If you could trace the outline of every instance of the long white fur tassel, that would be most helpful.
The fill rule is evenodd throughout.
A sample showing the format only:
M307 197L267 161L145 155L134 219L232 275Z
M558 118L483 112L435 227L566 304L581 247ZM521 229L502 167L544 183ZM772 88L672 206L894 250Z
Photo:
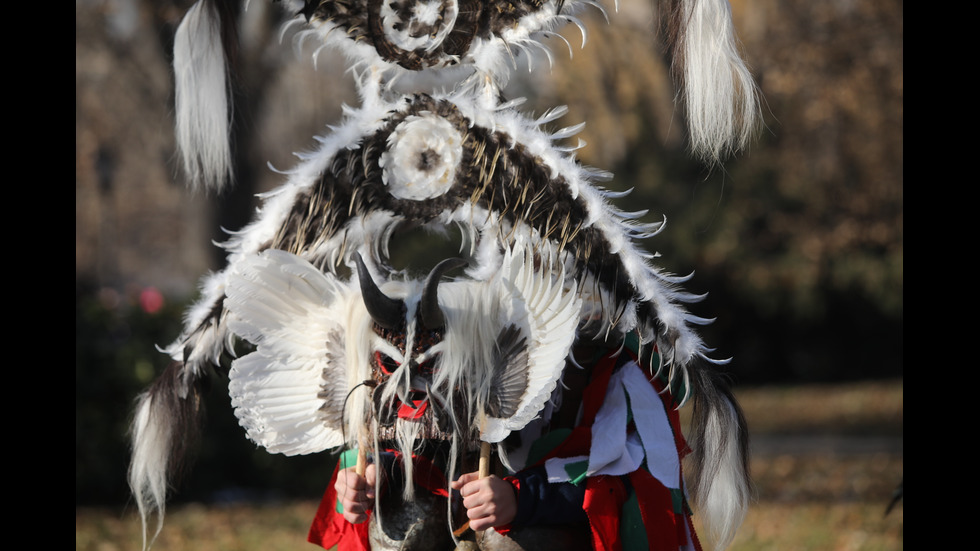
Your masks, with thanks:
M131 461L128 475L129 483L142 520L144 550L156 538L162 527L166 500L170 482L173 476L179 473L182 466L186 450L196 443L201 410L200 395L200 384L196 381L187 388L183 381L183 364L175 361L161 374L148 391L139 396L131 427L132 447ZM152 536L148 534L148 519L155 514L158 518Z
M154 414L153 408L159 408L159 404L148 391L140 396L132 427L133 437L133 446L131 463L128 475L130 486L142 520L143 542L144 550L153 541L162 529L168 483L168 467L172 434L172 428L169 415ZM157 517L156 526L152 536L148 538L148 520L155 512Z
M192 186L197 187L203 186L214 191L219 191L232 175L232 160L230 140L231 112L229 104L227 64L221 37L221 20L212 1L199 0L189 10L176 31L174 49L176 140L183 166Z
M718 163L728 155L746 148L760 126L760 99L757 86L748 68L740 55L728 0L683 0L679 8L680 26L676 55L683 57L674 62L682 65L685 108L688 120L692 154L708 162Z
M690 443L693 449L693 478L689 479L693 502L707 529L705 549L723 550L730 544L743 520L747 511L751 490L748 466L748 431L742 411L730 389L718 373L702 366L692 373L699 391L695 396Z

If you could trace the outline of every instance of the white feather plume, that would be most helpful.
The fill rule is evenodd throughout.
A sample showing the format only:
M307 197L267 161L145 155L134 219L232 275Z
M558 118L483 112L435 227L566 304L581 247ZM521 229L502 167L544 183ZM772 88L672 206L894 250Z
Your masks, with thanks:
M212 2L199 0L187 12L175 34L174 54L176 129L176 139L184 169L192 185L205 187L212 190L219 190L232 174L232 158L230 142L231 112L229 106L227 69L224 49L221 42L221 24Z
M740 53L728 0L684 1L682 42L684 95L690 135L690 146L695 156L710 162L720 162L723 158L748 146L760 126L760 100L757 86Z

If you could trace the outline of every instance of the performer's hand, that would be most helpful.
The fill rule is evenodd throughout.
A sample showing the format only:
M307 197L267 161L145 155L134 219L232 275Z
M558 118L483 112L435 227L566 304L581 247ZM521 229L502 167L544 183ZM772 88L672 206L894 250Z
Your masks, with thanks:
M337 498L343 508L343 516L349 522L355 524L361 523L368 519L367 512L373 508L375 501L376 469L374 463L367 465L363 478L356 474L354 466L338 472L335 487Z
M517 499L514 489L510 483L494 475L481 479L476 471L463 475L452 483L452 488L460 491L470 524L470 528L476 531L485 530L489 528L508 524L515 518L517 511Z

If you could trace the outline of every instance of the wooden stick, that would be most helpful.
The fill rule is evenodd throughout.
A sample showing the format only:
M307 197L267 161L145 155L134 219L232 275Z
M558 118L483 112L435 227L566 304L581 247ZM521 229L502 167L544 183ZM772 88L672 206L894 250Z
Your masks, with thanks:
M479 479L487 478L490 473L490 466L491 444L485 441L481 443L481 449L479 463Z
M367 439L367 426L371 424L366 417L362 425L359 430L358 439L358 451L357 460L355 468L355 473L359 476L364 477L366 471L367 455L365 443ZM378 384L368 378L363 383L370 399L373 394L373 390Z
M366 450L363 441L359 441L358 448L357 460L355 468L355 473L359 476L364 477L366 470Z
M490 465L491 445L489 442L483 441L481 444L481 449L479 463L479 478L482 479L489 477L490 473Z

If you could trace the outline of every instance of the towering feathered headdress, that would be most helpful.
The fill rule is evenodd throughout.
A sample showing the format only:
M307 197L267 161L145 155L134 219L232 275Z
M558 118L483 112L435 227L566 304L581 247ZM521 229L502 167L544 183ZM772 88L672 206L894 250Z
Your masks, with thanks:
M595 0L444 0L437 2L349 0L308 1L286 2L300 13L287 25L303 25L298 41L319 41L313 60L325 49L335 49L349 57L353 68L362 71L362 95L366 102L382 91L380 81L417 80L425 82L456 80L472 75L491 84L486 93L493 94L506 84L519 56L537 50L551 54L541 41L569 22L580 28L585 46L586 28L576 15L585 5L603 9ZM753 78L740 56L728 0L660 0L665 40L687 120L690 148L694 155L714 164L747 145L759 125L759 99ZM238 0L200 0L188 11L175 36L176 121L178 146L190 182L216 189L227 183L232 175L230 140L231 112L227 52L234 49L234 10L227 5Z
M296 22L308 26L301 36L344 51L357 71L361 101L289 174L284 185L267 194L254 220L227 240L228 267L204 280L202 299L189 311L182 335L167 349L175 364L140 401L135 422L131 485L144 517L155 508L162 512L179 429L176 418L195 404L198 384L238 337L253 343L257 350L232 362L229 387L236 412L250 438L275 453L304 454L357 443L367 422L375 435L384 430L409 453L416 437L446 437L459 449L472 437L495 443L541 414L558 382L575 337L593 336L620 342L632 332L645 347L657 347L660 363L649 368L666 373L681 404L690 396L703 405L695 419L706 436L694 452L705 463L693 485L696 501L711 509L707 517L728 541L744 512L746 485L743 442L728 437L738 412L706 357L707 349L693 327L708 322L687 312L685 305L701 299L679 288L686 279L660 271L636 242L659 233L663 223L640 224L641 213L622 212L608 202L619 195L601 187L612 175L577 163L573 150L559 145L582 126L548 129L566 110L558 107L533 120L500 95L514 56L568 21L584 27L573 15L586 1L463 0L417 1L338 0L329 2L308 1L299 6ZM683 76L694 151L713 162L743 144L756 118L754 86L734 48L727 2L702 0L669 5L675 65ZM184 17L175 46L178 142L192 181L219 188L231 174L222 27L232 24L214 2L202 0ZM422 280L392 270L387 253L392 236L411 228L458 229L463 237L460 261L442 264ZM428 72L454 82L449 92L396 93L390 84ZM362 399L344 400L367 380L374 389ZM440 282L450 268L461 271L456 280Z

